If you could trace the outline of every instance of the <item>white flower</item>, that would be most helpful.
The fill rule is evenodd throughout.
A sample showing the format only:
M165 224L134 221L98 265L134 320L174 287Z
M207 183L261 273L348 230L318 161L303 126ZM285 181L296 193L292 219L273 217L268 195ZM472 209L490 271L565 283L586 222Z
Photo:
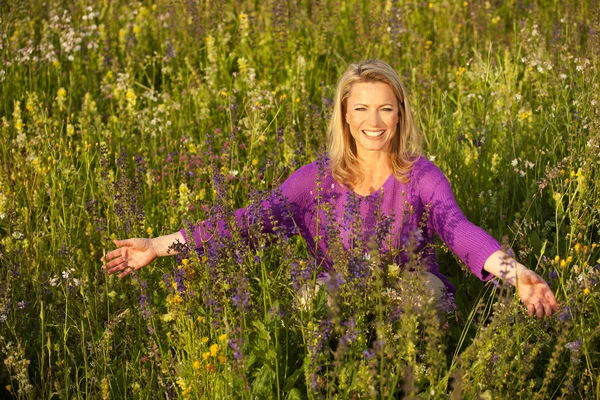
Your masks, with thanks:
M80 284L80 280L77 278L73 278L73 282L74 286L79 286Z
M519 94L515 94L514 98L515 100L516 101L517 101L521 100L522 96Z
M7 320L7 315L3 314L1 315L0 316L0 322L3 323Z
M54 287L55 286L58 284L59 277L58 276L54 276L53 278L49 280L49 284Z
M62 277L65 279L69 279L70 275L69 272L65 271L62 272Z
M563 73L562 73L558 76L563 80L565 80L567 77L567 75Z
M513 159L511 163L513 167L516 167L518 164L518 159Z
M529 161L526 161L525 164L525 168L531 169L533 168L535 164Z

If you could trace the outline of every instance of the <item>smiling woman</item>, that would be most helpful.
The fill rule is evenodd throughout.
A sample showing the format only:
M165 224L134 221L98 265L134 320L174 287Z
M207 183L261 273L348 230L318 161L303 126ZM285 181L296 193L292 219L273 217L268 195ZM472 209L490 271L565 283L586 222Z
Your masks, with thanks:
M321 268L321 278L333 275L336 271L332 243L341 243L347 251L362 246L358 254L369 253L369 244L374 242L378 246L381 258L391 264L408 265L415 252L425 271L423 280L438 303L446 289L452 293L456 289L439 270L434 249L434 234L438 235L478 278L484 280L499 277L517 286L518 293L531 315L536 313L539 318L558 310L558 305L547 283L537 274L517 262L504 252L498 242L486 232L468 221L456 203L449 182L437 166L421 156L420 137L414 123L406 93L395 71L383 61L371 60L349 66L338 84L329 131L329 158L304 166L292 174L275 194L256 208L243 208L234 212L237 224L243 235L247 236L251 221L262 217L264 232L273 232L275 226L284 227L287 232L300 234L308 244L308 249ZM107 254L105 267L109 273L120 273L120 278L146 265L159 256L169 255L169 248L177 241L188 242L188 232L182 230L174 234L152 239L131 239L115 242L119 248ZM196 225L191 232L198 252L211 247L215 237L230 234L224 224L206 222ZM347 282L352 280L359 289L369 277L369 264L363 257L349 260L342 278ZM354 222L359 217L362 231L356 234Z

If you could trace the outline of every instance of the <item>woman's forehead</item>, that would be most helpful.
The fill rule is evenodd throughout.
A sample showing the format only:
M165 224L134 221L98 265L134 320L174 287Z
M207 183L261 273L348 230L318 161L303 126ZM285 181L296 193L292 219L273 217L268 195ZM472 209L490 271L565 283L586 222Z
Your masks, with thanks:
M348 100L352 103L378 103L382 104L386 103L397 104L397 99L395 94L391 87L387 83L381 82L357 82L352 85L349 92Z

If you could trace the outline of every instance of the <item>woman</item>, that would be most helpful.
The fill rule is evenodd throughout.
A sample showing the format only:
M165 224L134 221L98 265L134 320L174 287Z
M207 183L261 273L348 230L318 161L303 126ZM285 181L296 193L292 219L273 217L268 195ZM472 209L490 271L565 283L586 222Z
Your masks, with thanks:
M309 250L325 271L332 268L332 255L328 248L334 239L328 231L324 221L342 228L334 233L346 249L351 248L357 237L349 227L348 210L361 216L364 243L368 243L377 231L376 240L382 254L391 254L392 261L401 264L409 259L405 250L410 237L426 270L425 279L427 288L456 290L439 270L432 245L434 232L457 254L473 273L483 281L498 276L516 286L521 299L527 307L530 317L535 313L540 318L558 311L558 305L547 283L537 274L508 256L491 236L467 220L456 203L447 179L435 165L420 155L421 146L419 133L414 123L408 98L397 74L388 64L376 59L349 66L338 83L332 116L328 130L328 160L307 165L292 174L281 186L279 194L260 204L266 232L272 230L271 221L288 228L295 228L307 242ZM119 273L120 278L148 264L157 257L175 254L168 249L175 242L188 242L186 231L182 230L173 234L151 239L136 238L114 241L119 248L106 254L104 267L110 274ZM193 239L198 250L211 243L213 236L228 234L223 225L202 223L193 229ZM235 214L238 225L245 233L253 217L248 209L239 209ZM382 231L379 219L373 216L377 210L389 224ZM320 200L329 203L327 215L318 205Z

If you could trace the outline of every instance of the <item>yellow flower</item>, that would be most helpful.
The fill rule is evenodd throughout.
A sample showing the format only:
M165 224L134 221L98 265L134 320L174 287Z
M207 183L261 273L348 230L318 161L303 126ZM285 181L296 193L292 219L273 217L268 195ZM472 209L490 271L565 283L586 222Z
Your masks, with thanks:
M204 352L202 355L202 359L205 360L207 360L211 355L211 353L209 352Z
M587 286L584 290L584 294L587 295L591 294L590 293L590 290Z
M227 360L225 356L221 355L218 357L218 361L222 364L224 364Z
M153 229L150 227L148 227L146 231L149 236L152 236L153 232Z
M560 265L562 268L566 267L567 264L565 260L564 259L560 261Z
M185 258L181 261L182 265L187 266L189 263L189 259Z
M201 368L201 364L200 361L197 360L193 362L193 369L198 370Z
M208 337L202 337L201 340L202 343L205 344L209 341Z
M210 355L214 357L217 355L220 348L221 347L217 344L215 343L211 345L209 349L210 351Z
M581 249L581 244L577 243L576 245L575 243L574 249L576 253L579 253Z
M227 335L225 334L223 334L219 336L218 340L221 342L225 342L227 339Z
M129 88L126 93L126 99L128 103L131 107L135 106L137 97L133 89Z
M555 263L559 263L560 261L560 257L557 255L556 254L554 261Z

